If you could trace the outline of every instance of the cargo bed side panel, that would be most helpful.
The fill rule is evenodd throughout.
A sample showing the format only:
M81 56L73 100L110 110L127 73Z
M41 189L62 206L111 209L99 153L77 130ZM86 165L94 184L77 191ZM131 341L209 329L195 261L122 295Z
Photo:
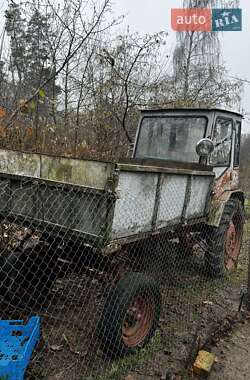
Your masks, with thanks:
M5 173L45 179L51 180L59 182L67 183L100 189L105 189L108 180L112 174L114 169L114 164L108 162L88 160L82 160L63 157L49 156L44 154L17 152L19 151L4 150L0 149L0 172Z
M78 236L83 238L88 242L99 247L102 242L107 241L110 228L110 217L112 217L113 207L115 200L114 196L110 193L103 190L98 190L94 189L31 178L15 176L0 173L0 217L4 220L24 224L33 225L42 231L50 231L55 234L68 234L77 233Z
M117 190L119 198L116 202L112 231L112 239L117 239L126 236L136 235L136 234L149 231L152 229L152 223L154 212L158 179L158 175L156 173L120 172Z
M136 237L138 238L149 233L154 233L161 229L170 228L176 225L205 221L208 211L211 190L215 175L211 172L202 172L187 170L178 171L173 169L167 170L163 168L146 167L133 165L126 165L125 167L121 166L118 172L119 179L117 189L118 199L116 202L113 222L112 227L111 240Z
M210 196L211 188L211 177L197 176L191 176L191 178L188 197L187 201L187 205L185 214L185 218L188 220L189 219L201 217L205 212L207 204L207 201Z
M51 180L70 183L95 188L104 189L106 185L108 179L112 175L113 169L113 164L108 163L99 161L79 160L60 157L54 157L41 155L41 177Z
M180 175L162 174L159 195L159 204L158 211L157 215L156 228L162 228L174 223L180 223L182 218L186 195L188 183L188 175Z

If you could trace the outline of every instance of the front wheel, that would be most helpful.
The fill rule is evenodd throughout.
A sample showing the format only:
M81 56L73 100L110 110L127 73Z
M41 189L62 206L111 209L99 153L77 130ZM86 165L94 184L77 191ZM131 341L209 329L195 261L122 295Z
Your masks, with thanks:
M161 307L161 296L159 288L156 282L150 277L140 273L127 273L116 285L110 292L105 304L103 312L98 324L98 335L105 351L113 356L122 356L134 353L148 342L155 332L159 322Z
M242 242L244 223L244 211L242 203L237 199L230 199L227 203L224 209L220 224L218 228L214 227L210 230L209 235L207 240L208 244L208 249L205 256L206 268L211 276L216 277L220 277L233 271L237 267L237 263L239 256Z

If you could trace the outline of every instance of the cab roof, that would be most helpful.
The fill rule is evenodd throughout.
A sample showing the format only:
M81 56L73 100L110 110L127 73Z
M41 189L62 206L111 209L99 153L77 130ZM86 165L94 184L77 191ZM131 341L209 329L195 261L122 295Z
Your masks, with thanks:
M153 108L151 109L141 109L141 112L144 113L160 113L167 112L171 113L172 112L194 112L192 113L199 112L204 112L208 113L221 112L226 114L230 114L235 116L243 118L243 115L237 112L224 109L214 108L162 108L156 109L158 108Z

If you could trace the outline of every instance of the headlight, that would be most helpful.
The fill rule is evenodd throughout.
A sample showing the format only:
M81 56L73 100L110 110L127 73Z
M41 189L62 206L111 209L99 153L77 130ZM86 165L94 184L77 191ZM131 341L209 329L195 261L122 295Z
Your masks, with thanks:
M214 150L214 145L212 140L207 138L204 138L197 143L196 147L196 151L198 155L202 157L206 157L210 155Z

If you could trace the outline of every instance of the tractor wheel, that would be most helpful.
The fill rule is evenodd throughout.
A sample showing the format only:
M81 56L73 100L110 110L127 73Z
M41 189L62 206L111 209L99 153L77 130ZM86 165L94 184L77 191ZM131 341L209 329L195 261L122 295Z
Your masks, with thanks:
M161 307L161 294L158 286L152 278L140 273L127 273L116 285L109 294L105 304L104 309L98 324L98 334L104 351L114 357L123 356L134 353L145 345L154 334L159 322Z
M5 261L1 269L1 295L12 304L16 306L20 305L39 306L46 301L47 296L57 277L56 263L51 260L48 255L42 255L42 252L35 252L31 249L25 249L22 251L17 250L10 253L5 259Z
M239 256L242 242L244 222L244 211L242 203L237 199L230 199L226 204L219 227L212 227L212 228L207 239L208 247L205 254L205 262L208 273L213 277L221 277L233 271L237 267L237 263Z

